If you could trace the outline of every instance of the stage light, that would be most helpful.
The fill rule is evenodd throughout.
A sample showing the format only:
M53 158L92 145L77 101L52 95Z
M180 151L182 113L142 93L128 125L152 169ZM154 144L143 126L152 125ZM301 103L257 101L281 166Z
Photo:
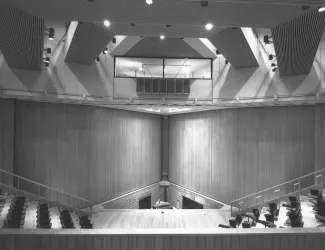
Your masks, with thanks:
M217 56L221 55L221 53L217 48L216 53Z
M206 30L211 30L213 27L214 26L210 23L209 23L205 25Z
M106 47L103 51L103 54L107 54L108 53L108 49Z
M116 39L115 36L112 40L112 43L115 44L116 43Z
M110 22L107 20L106 20L103 22L106 27L109 27L110 26Z
M47 54L51 54L51 48L47 48L43 50L46 51Z
M271 40L273 38L271 36L265 35L263 39L265 45L268 45L274 42Z
M318 10L318 12L324 12L325 11L325 7L320 7Z
M275 55L271 54L269 56L269 60L272 61L275 57Z
M44 63L46 67L49 67L50 63L49 65L49 62L46 62Z
M47 29L44 30L48 31L48 34L44 34L47 35L49 38L49 40L54 40L55 31L54 28L51 28Z
M271 69L273 70L272 71L274 72L279 68L275 67Z
M160 37L161 40L164 40L165 38L164 34L163 36L162 34Z
M100 61L100 57L98 57L96 59L98 63Z
M45 57L47 58L44 58L45 62L50 62L50 58L49 57Z
M225 64L227 65L229 63L228 60L225 60Z
M146 0L146 2L149 6L150 5L154 2L151 0Z

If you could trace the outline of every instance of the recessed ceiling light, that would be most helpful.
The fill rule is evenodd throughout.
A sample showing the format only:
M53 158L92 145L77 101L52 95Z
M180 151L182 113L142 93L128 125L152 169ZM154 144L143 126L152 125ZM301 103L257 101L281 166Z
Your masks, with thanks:
M325 7L321 7L317 10L320 12L324 12L325 11Z
M108 27L110 26L110 22L107 20L105 20L104 23L105 26Z
M205 25L205 27L207 30L211 30L213 27L214 26L210 23L209 23Z
M164 40L165 38L164 34L163 36L162 34L160 37L161 40Z
M149 6L150 5L154 2L151 0L146 0L146 2Z

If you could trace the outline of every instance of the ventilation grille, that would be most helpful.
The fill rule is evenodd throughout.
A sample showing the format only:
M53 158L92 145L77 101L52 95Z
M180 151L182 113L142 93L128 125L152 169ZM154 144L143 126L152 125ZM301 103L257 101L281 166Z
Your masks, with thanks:
M325 25L325 13L320 13L316 10L305 14L271 29L273 41L275 49L278 66L282 76L291 75L309 74L318 48Z
M232 29L234 28L228 28L208 38L211 43L215 46L228 61L236 68L257 67L258 63L244 35L240 28Z
M31 70L40 70L42 66L44 43L44 34L45 30L44 19L32 15L24 11L18 9L7 4L0 4L0 48L9 67L13 68Z
M153 78L155 79L145 78L137 78L136 83L136 90L138 94L159 94L164 95L169 94L173 95L175 94L182 95L186 95L190 94L190 80L188 79L161 79Z
M115 35L108 31L108 29L101 24L96 24L88 22L79 22L77 27L66 57L65 62L81 64L86 65L91 65L103 50L113 38Z

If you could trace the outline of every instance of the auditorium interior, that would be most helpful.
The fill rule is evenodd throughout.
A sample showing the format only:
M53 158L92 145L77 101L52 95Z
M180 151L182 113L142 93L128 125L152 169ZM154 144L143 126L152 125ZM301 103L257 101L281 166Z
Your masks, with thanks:
M325 250L325 0L259 0L114 0L0 0L0 250L187 250Z

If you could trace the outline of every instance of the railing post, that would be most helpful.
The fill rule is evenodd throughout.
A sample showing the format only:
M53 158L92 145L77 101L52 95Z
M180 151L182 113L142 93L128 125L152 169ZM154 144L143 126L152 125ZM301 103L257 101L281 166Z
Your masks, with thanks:
M38 185L38 197L40 197L40 185Z
M91 216L92 214L92 206L91 204L90 210ZM231 208L232 210L232 207Z
M19 184L19 179L21 178L18 178L17 181L17 185L18 189L20 189L19 185L20 186Z
M233 208L233 204L232 206L233 203L231 201L231 213L230 215L232 218L233 212L232 213ZM91 208L92 208L92 207L91 206Z

